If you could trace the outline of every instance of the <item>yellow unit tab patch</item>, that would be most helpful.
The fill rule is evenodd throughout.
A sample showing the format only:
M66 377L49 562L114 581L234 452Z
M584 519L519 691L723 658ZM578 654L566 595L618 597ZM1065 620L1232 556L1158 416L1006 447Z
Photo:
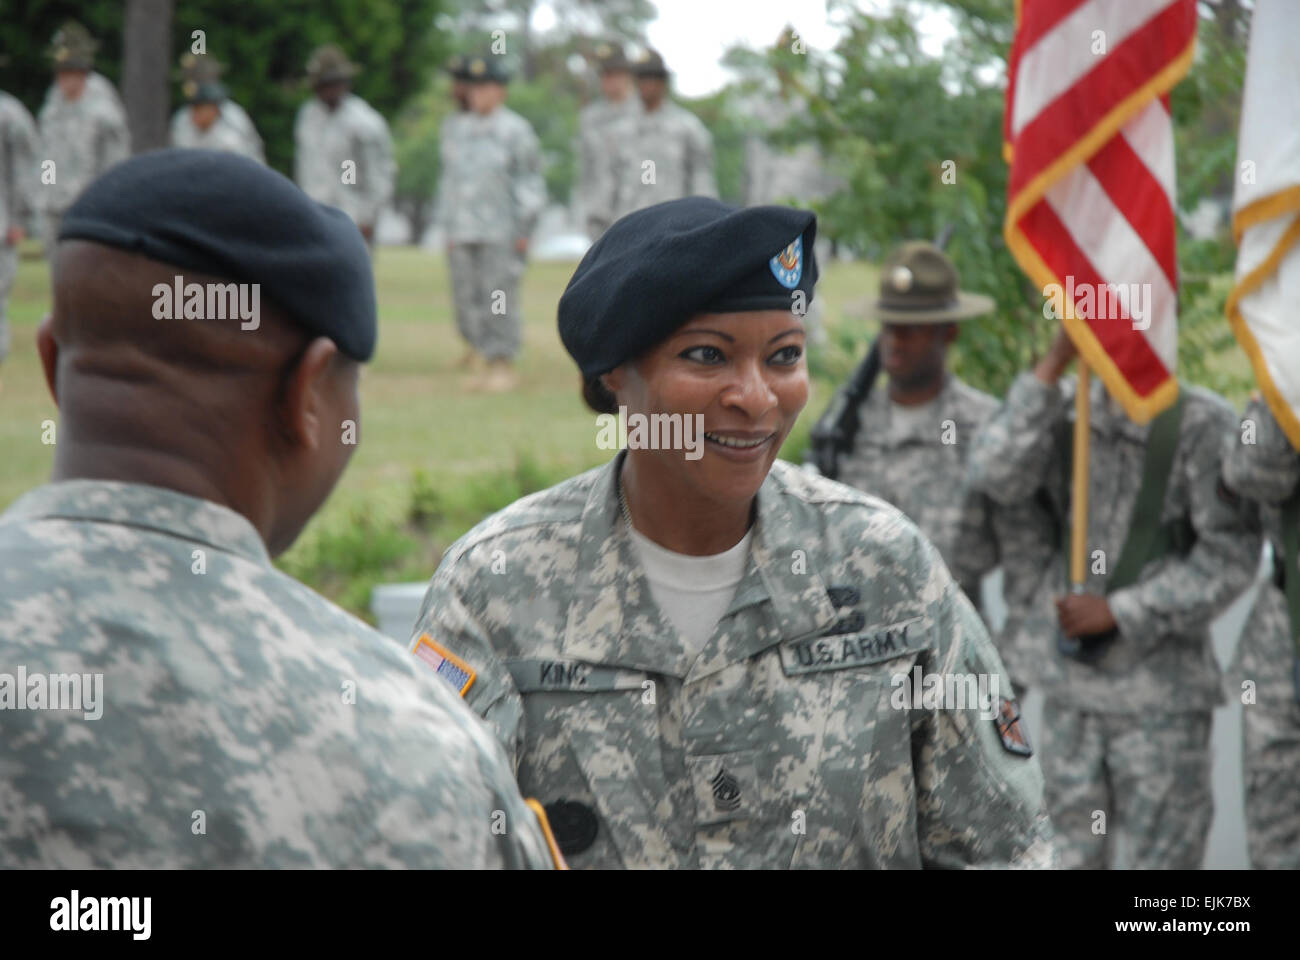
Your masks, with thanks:
M416 656L431 666L437 674L452 684L463 698L472 686L476 677L476 671L460 658L430 638L428 634L421 634L412 651Z

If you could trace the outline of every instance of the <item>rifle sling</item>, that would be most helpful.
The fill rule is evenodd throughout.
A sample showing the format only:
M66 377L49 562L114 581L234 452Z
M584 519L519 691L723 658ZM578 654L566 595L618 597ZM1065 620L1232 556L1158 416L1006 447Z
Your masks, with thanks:
M1127 536L1119 557L1106 581L1106 593L1111 593L1136 583L1146 564L1176 549L1184 553L1194 535L1183 520L1160 523L1164 502L1179 435L1183 408L1181 392L1175 403L1155 418L1149 432L1144 456L1142 481L1130 519ZM1066 465L1067 477L1072 473L1071 423L1064 420L1053 433L1058 456ZM1070 541L1068 525L1061 538L1068 572ZM1296 602L1300 602L1299 588Z

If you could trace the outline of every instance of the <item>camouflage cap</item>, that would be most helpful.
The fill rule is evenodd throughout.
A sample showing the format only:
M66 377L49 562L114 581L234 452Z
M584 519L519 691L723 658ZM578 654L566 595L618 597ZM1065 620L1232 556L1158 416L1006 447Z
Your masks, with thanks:
M471 83L498 83L505 84L509 82L510 76L501 57L489 54L485 56L478 56L468 59L466 66L466 75L464 79Z
M667 77L669 73L662 55L654 49L646 48L633 62L631 66L632 71L636 76L655 77Z
M307 64L307 76L313 87L353 79L360 71L360 67L350 61L342 49L335 44L327 44L317 48L311 55Z
M623 72L631 70L631 65L627 59L622 46L616 42L603 42L598 44L593 52L593 58L599 71L603 73L610 72Z
M909 241L898 248L881 269L880 298L868 308L868 314L885 322L904 324L936 324L954 322L986 314L994 309L994 301L988 296L959 291L958 273L951 260L933 244L921 241Z
M49 53L56 72L63 70L90 70L98 44L82 24L69 20L54 34Z

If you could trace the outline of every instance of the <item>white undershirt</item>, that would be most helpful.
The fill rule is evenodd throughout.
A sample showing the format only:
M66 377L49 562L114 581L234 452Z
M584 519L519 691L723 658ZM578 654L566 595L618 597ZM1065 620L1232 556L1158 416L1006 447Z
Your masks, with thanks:
M737 544L723 553L707 556L684 555L666 549L635 530L631 530L633 546L648 580L653 598L668 621L677 629L689 652L698 653L712 634L718 622L733 600L737 586L744 576L752 535L752 527Z
M938 421L939 404L937 397L922 404L906 405L890 400L890 431L894 439L898 441L919 436L926 437L933 436L936 440L940 435L940 425Z

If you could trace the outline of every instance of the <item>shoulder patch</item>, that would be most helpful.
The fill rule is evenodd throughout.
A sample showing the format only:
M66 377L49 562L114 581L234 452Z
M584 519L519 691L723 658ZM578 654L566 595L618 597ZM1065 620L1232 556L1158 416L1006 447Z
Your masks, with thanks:
M1017 700L1000 697L998 713L993 719L1004 749L1011 753L1027 757L1032 755L1032 749L1022 723L1020 709Z
M464 661L447 649L430 638L428 634L421 634L412 651L417 657L431 666L437 674L451 683L463 698L476 680L476 672Z

